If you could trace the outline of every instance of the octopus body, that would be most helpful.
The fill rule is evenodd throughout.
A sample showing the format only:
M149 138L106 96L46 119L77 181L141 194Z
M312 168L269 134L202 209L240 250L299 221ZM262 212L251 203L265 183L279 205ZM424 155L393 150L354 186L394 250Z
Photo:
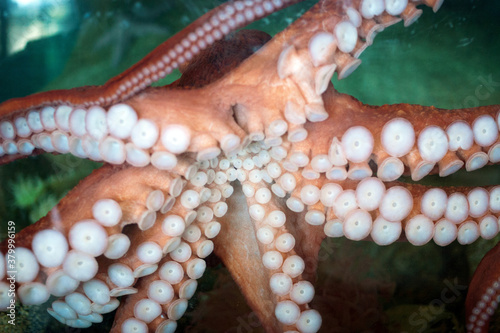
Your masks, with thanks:
M0 248L0 309L8 310L14 298L26 305L39 305L54 297L47 312L63 324L82 329L102 320L102 314L117 310L112 332L174 332L206 268L206 258L214 251L223 261L267 332L318 332L322 325L321 313L310 306L315 295L314 280L321 241L326 237L345 237L351 240L370 239L383 246L403 239L418 247L432 241L443 247L455 241L468 245L479 238L492 239L499 233L500 186L472 187L435 187L399 182L400 176L409 175L416 182L433 173L445 178L463 168L470 172L500 161L500 105L448 110L409 104L370 106L334 89L331 77L346 78L360 65L359 55L374 42L375 34L401 21L408 27L422 15L421 4L438 11L442 1L321 0L273 39L259 32L239 32L235 44L227 37L232 31L299 1L282 0L228 1L200 18L161 45L134 66L100 86L50 91L0 103L0 163L42 152L68 154L105 163L71 191L47 216L17 234L15 252L6 239ZM489 318L498 306L499 272L493 267L498 252L496 248L486 256L473 279L467 302L467 329L472 332L487 331ZM179 67L185 76L172 85L161 87L150 86ZM15 271L15 297L10 294L10 271ZM223 51L235 46L239 53Z

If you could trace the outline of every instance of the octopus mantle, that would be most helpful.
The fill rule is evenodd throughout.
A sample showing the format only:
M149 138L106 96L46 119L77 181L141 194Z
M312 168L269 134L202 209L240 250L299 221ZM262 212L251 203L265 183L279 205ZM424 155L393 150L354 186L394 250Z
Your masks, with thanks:
M206 268L206 259L213 251L223 260L266 332L318 332L322 323L321 313L309 306L315 295L314 281L321 241L326 237L345 237L352 240L369 239L382 246L402 239L419 246L432 241L443 247L455 241L467 245L479 238L492 239L499 232L500 186L472 187L435 187L399 182L404 174L417 181L432 173L444 177L464 168L469 171L500 162L500 105L448 110L409 104L370 106L332 88L331 77L345 78L360 65L359 57L379 31L402 20L407 27L423 13L416 5L427 5L437 11L442 1L322 0L274 38L249 30L223 39L232 31L298 1L229 1L199 18L124 73L99 86L46 92L0 103L0 163L43 152L64 153L106 163L78 184L46 217L16 234L15 252L8 238L0 246L0 309L7 310L14 299L26 305L39 305L54 295L48 312L61 323L81 329L103 320L102 314L117 310L112 332L174 332ZM485 257L473 279L467 298L467 329L472 332L485 331L498 303L500 282L496 267L497 247ZM157 88L150 85L179 67L184 76L172 85ZM15 270L15 295L10 294L9 270Z

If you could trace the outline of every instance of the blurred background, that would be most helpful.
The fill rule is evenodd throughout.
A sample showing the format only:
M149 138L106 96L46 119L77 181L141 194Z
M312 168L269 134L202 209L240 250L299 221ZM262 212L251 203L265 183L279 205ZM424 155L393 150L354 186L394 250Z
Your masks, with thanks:
M219 0L120 0L0 0L0 101L48 90L101 84L134 64L158 45L209 10L224 2ZM440 300L443 291L451 285L466 286L480 259L498 240L480 241L468 246L451 245L444 248L431 244L421 247L400 243L381 248L369 242L353 242L342 239L329 239L324 242L313 305L323 314L323 332L464 332L464 303L466 290L462 289L450 303ZM447 0L436 14L426 7L421 18L410 27L404 28L402 23L389 27L375 38L375 42L361 56L362 64L352 75L342 81L332 80L336 89L354 96L365 103L377 105L396 103L431 105L442 108L456 108L500 104L500 3L495 1ZM5 237L7 220L14 220L18 230L42 217L74 186L100 164L64 155L43 154L0 166L0 237ZM261 332L258 322L221 263L212 255L208 263L210 268L200 282L198 294L190 301L189 312L179 322L179 332ZM64 327L48 315L44 306L18 308L17 326L6 326L6 317L0 314L0 332L73 332L81 330ZM461 172L445 179L430 177L424 183L433 185L483 185L500 184L499 168L489 167L473 173ZM286 27L317 1L305 1L253 24L247 28L263 30L273 35ZM112 322L112 314L100 325L94 325L85 332L107 332ZM180 74L176 71L155 85L165 85L177 79ZM432 314L424 318L421 311Z

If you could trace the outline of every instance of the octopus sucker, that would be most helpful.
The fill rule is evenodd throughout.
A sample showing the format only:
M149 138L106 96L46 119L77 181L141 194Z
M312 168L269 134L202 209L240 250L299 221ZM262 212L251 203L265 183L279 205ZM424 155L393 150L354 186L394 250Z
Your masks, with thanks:
M321 0L275 37L256 31L231 32L298 1L230 1L210 11L151 52L143 60L101 86L50 91L0 103L0 163L41 153L68 154L104 163L63 198L48 215L16 235L16 298L25 305L40 305L50 300L49 314L64 325L84 329L104 320L102 315L117 310L111 332L174 332L182 319L208 265L207 258L215 251L231 274L266 332L319 332L324 320L314 301L318 294L314 285L322 240L343 237L353 241L372 240L381 246L404 240L418 247L433 241L443 247L456 240L460 245L493 238L499 233L500 191L498 186L434 187L398 181L404 175L417 182L429 175L448 176L462 169L473 171L499 162L499 105L490 105L450 110L411 104L372 106L334 89L331 77L346 78L361 65L360 54L374 42L375 35L402 20L407 27L424 13L417 5L426 5L436 11L443 1ZM483 260L474 276L467 300L467 330L484 332L497 304L499 275L493 267L499 248L494 248ZM9 251L7 239L0 246L0 310L6 310L11 302L7 280ZM178 67L184 76L171 85L156 88L150 85Z

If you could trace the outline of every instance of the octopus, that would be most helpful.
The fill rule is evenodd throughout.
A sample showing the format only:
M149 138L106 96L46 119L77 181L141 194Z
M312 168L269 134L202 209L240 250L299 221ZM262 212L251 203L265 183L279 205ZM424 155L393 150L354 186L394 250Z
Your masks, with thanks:
M102 85L44 92L0 103L0 163L42 153L71 154L80 158L103 162L103 166L81 181L47 215L15 235L15 248L7 238L0 246L0 309L9 312L16 301L26 305L40 305L50 300L49 314L67 326L86 329L116 310L112 332L174 332L207 267L207 259L214 251L230 272L265 332L319 332L324 319L311 303L315 296L314 282L321 242L326 238L346 238L353 241L370 240L383 247L400 240L419 246L432 242L444 247L451 243L470 244L479 238L492 239L499 233L500 186L429 186L398 180L404 175L417 182L433 174L445 177L464 169L471 172L500 161L500 104L447 110L413 104L369 105L334 89L331 77L346 78L362 63L359 57L381 31L401 21L408 27L420 17L423 5L438 11L441 0L321 0L275 37L251 30L233 31L300 1L284 0L229 1L212 10L163 43L135 65ZM465 321L469 332L486 332L499 301L500 279L495 266L500 248L494 247L484 258L473 277L467 296ZM179 67L184 76L168 86L150 86Z

